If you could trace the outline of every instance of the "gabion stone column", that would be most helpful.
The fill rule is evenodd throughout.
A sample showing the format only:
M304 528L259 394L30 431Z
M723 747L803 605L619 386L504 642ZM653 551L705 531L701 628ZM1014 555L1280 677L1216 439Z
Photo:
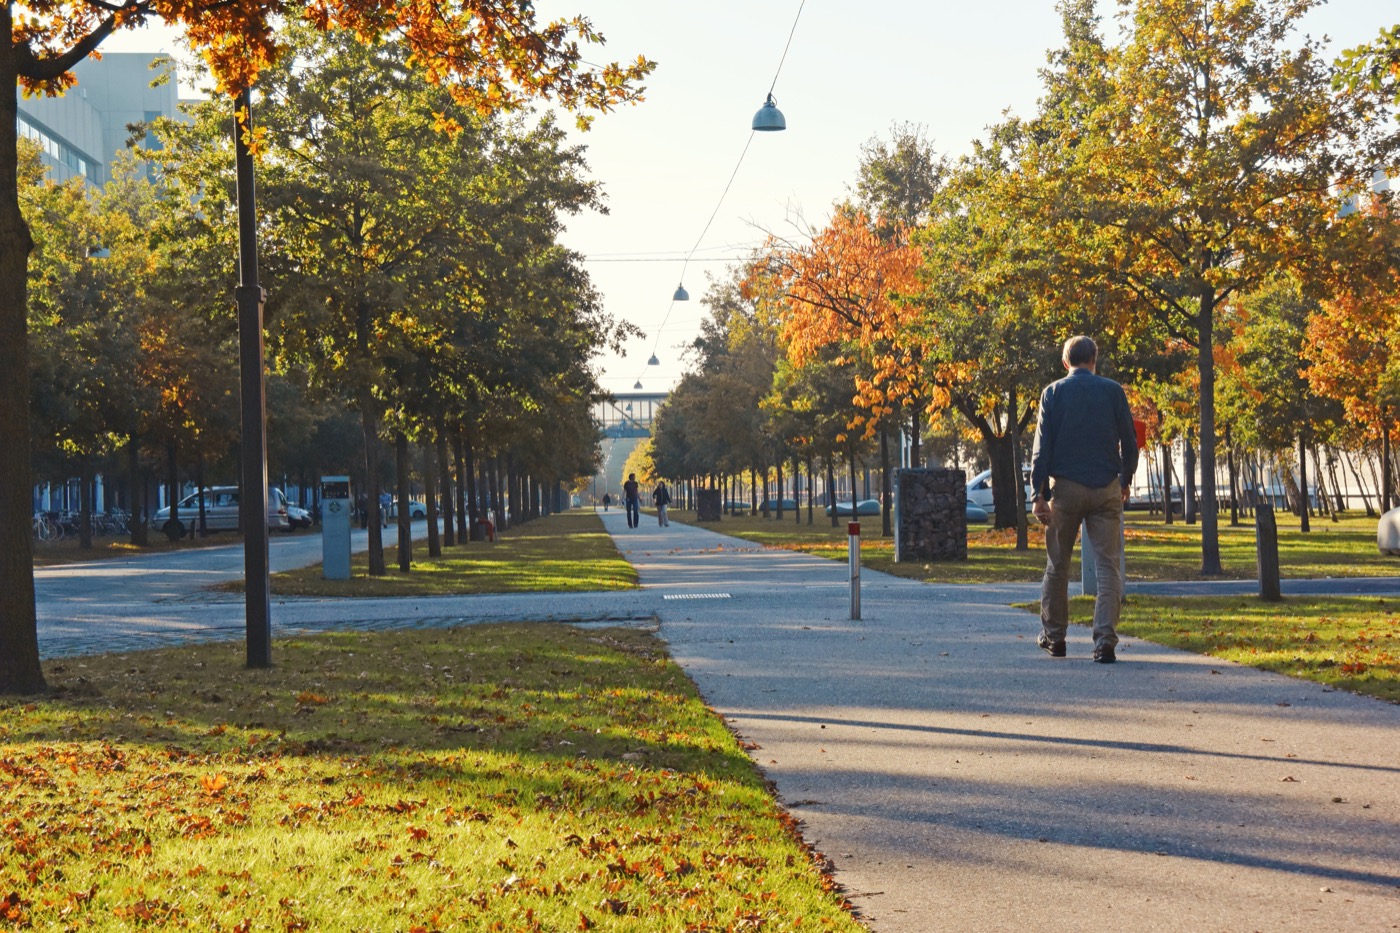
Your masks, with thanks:
M721 521L721 491L717 489L698 489L696 493L697 520L703 522L716 522Z
M896 525L895 562L967 560L966 477L962 469L935 469L901 469L896 472L894 517Z

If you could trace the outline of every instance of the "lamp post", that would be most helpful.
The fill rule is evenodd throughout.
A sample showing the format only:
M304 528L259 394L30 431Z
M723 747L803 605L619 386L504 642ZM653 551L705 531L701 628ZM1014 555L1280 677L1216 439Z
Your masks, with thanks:
M256 225L253 155L247 143L252 133L251 90L245 87L237 97L234 129L235 140L240 283L236 290L240 356L240 394L241 462L240 523L244 532L246 663L249 668L271 667L270 638L269 536L267 521L267 490L263 322L265 293L258 283Z

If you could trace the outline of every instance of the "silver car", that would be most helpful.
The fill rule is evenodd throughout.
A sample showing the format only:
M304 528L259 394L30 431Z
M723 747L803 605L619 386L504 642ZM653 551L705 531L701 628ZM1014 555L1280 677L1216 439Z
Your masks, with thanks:
M237 531L239 527L239 488L235 486L215 486L203 490L206 529L211 532L222 531ZM291 528L288 516L288 502L280 489L270 488L268 492L267 522L269 529L287 531ZM193 493L178 502L179 521L186 527L196 526L199 520L200 493ZM165 507L155 513L153 523L156 528L162 528L171 518L171 508Z

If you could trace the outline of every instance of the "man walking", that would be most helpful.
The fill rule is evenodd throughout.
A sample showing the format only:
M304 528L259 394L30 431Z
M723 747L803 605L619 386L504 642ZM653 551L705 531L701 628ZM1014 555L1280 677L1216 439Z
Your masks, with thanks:
M1088 336L1075 336L1065 343L1061 359L1070 374L1047 387L1041 395L1032 463L1033 514L1046 528L1047 564L1042 586L1040 647L1055 657L1064 657L1068 617L1068 580L1073 549L1081 522L1095 556L1098 584L1093 620L1094 662L1113 663L1116 659L1117 629L1123 593L1121 542L1123 511L1139 456L1127 395L1118 383L1096 375L1097 347Z
M634 473L629 473L628 479L623 485L628 527L635 528L639 527L640 511L640 495L639 486Z

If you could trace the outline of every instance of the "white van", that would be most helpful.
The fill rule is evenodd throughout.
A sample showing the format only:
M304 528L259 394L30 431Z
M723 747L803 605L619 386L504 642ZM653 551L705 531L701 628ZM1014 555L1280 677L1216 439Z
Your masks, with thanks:
M203 490L206 526L208 531L237 531L239 527L239 488L235 486L215 486ZM275 487L268 490L267 523L270 530L291 531L286 499L281 490ZM178 503L179 522L187 528L195 527L199 521L200 493L194 493L187 496ZM171 509L166 507L156 511L153 520L154 527L160 529L169 521Z

